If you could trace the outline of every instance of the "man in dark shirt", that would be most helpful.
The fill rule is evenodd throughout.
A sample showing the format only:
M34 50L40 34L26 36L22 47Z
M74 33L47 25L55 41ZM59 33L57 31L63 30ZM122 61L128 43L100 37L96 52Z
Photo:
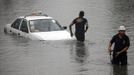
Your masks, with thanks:
M71 38L73 36L72 27L75 23L75 34L76 38L78 41L82 41L82 43L85 39L85 33L88 29L88 22L86 18L82 18L84 17L84 11L80 11L79 15L80 16L73 20L74 21L70 24L69 29L70 27L70 32Z
M127 65L127 51L130 45L129 37L125 34L126 29L125 26L120 26L119 31L119 33L115 35L114 35L109 44L109 45L108 49L110 53L112 52L111 47L114 42L113 56L112 64L117 65L121 64L122 65Z

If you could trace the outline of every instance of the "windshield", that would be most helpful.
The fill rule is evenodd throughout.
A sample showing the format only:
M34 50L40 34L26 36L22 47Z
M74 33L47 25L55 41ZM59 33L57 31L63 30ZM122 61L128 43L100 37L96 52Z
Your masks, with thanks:
M40 19L36 20L31 20L30 23L30 31L33 32L42 32L53 31L57 31L61 30L61 27L57 21L52 19Z

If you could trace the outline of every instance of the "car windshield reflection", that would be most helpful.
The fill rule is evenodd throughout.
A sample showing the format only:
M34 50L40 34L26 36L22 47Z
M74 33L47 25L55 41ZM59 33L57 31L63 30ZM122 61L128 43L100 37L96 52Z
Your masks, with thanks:
M54 31L58 31L62 29L62 28L59 23L55 20L51 19L39 19L37 20L32 20L29 22L30 24L29 28L30 26L30 31L33 32L43 32Z

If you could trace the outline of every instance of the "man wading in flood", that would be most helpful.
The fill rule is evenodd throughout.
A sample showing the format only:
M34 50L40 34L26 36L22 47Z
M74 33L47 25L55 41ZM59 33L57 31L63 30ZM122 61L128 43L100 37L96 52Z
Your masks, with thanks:
M117 34L114 36L113 37L110 42L109 45L108 49L110 53L112 52L111 47L114 42L113 56L112 64L115 65L119 65L119 64L123 65L127 65L127 51L130 45L129 37L125 34L126 29L125 26L120 26L118 34Z
M80 16L73 20L74 21L70 24L69 29L70 27L70 34L72 38L73 36L72 27L75 23L75 35L77 40L83 42L84 42L85 38L85 33L88 29L88 22L86 18L84 18L84 11L80 11L79 15ZM86 25L86 29L85 27Z

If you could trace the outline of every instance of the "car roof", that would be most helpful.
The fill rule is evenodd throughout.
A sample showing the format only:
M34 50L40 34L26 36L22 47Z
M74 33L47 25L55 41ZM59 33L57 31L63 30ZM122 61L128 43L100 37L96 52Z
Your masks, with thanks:
M29 21L29 20L33 20L42 19L54 19L52 17L40 16L29 16L24 18Z
M30 14L30 15L21 16L18 18L24 18L29 21L32 20L45 19L53 19L53 18L45 14L33 14L35 15Z

